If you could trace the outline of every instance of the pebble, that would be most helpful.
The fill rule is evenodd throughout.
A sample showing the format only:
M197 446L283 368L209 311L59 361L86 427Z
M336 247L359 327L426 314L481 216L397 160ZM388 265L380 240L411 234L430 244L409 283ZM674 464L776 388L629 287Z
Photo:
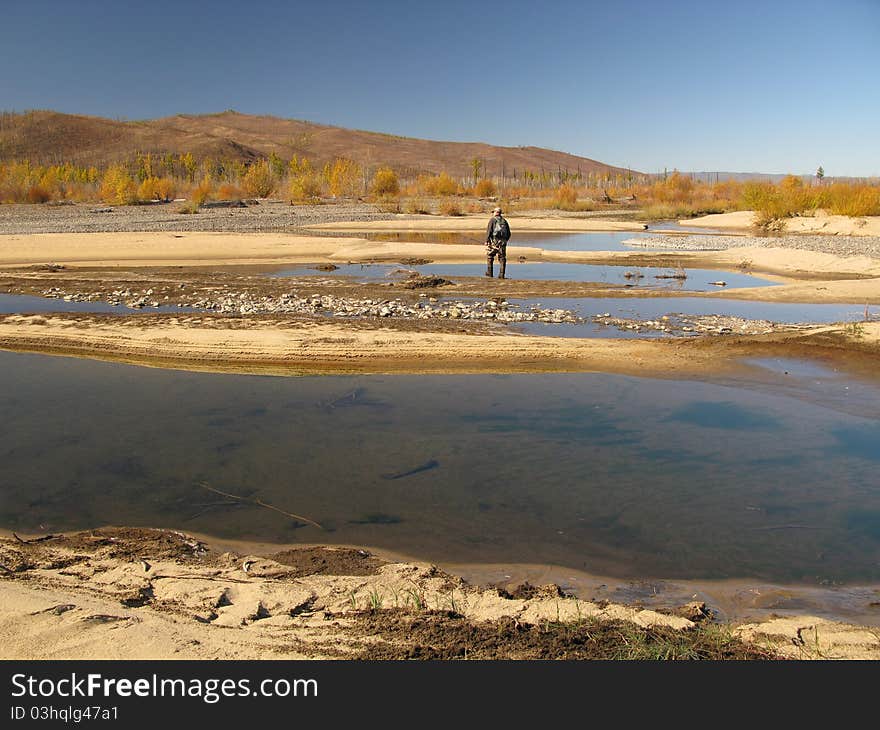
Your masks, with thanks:
M177 232L196 231L221 231L240 232L289 230L317 223L341 221L391 220L396 216L385 212L378 206L366 203L338 202L333 205L291 205L285 200L266 200L258 204L232 210L220 208L202 209L195 215L180 215L180 202L142 206L120 206L113 208L96 208L94 203L59 206L8 204L0 206L0 233L10 234L39 233L107 232L159 231Z

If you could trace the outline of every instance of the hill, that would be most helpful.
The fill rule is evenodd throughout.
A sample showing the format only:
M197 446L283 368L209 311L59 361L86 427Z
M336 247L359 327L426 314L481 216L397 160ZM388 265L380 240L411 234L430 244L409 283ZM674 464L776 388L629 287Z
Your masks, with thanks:
M299 120L242 114L231 110L216 114L200 115L179 115L154 120L124 121L46 111L0 114L0 161L27 159L35 163L50 164L68 161L83 165L104 165L133 158L137 153L174 154L192 153L196 157L250 162L273 153L287 159L295 155L308 157L313 163L322 164L337 157L348 157L368 168L388 164L404 175L446 172L463 177L472 174L471 160L482 159L486 175L512 175L515 170L580 173L584 175L626 175L632 172L590 159L539 147L504 147L485 144L426 140L318 124Z

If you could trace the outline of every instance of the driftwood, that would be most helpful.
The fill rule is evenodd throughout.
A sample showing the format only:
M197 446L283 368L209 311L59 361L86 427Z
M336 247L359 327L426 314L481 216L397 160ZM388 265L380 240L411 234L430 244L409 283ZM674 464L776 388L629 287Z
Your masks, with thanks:
M203 482L199 482L198 486L217 494L241 502L255 504L264 508L272 510L290 518L312 525L322 530L324 529L320 524L308 518L281 509L255 498L244 497L225 492L210 486Z
M50 534L40 537L26 540L17 535L15 532L12 532L13 537L21 544L32 544L46 541L62 537L62 535Z

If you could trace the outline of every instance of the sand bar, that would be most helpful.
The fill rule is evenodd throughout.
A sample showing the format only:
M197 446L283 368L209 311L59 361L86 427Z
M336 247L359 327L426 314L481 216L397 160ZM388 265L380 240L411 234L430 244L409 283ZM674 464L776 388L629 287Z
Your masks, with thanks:
M472 232L485 233L490 216L485 215L444 217L427 216L419 218L401 216L392 220L349 222L344 223L336 222L308 225L309 229L338 231L401 232ZM564 233L611 231L640 231L645 229L646 225L635 222L579 218L548 218L507 216L514 234L518 231Z
M856 236L880 236L880 216L853 217L827 214L818 210L815 215L794 217L784 219L784 231L791 233L845 235ZM722 214L713 214L691 219L680 220L679 225L687 227L712 228L726 230L744 230L753 229L755 224L755 211L736 211Z
M821 355L857 369L874 371L880 323L867 323L849 338L840 326L820 327L804 332L779 332L762 336L656 340L576 339L498 334L456 334L447 332L403 331L381 327L356 329L343 324L288 320L282 317L235 319L223 317L166 315L125 317L74 314L54 315L10 315L0 316L0 349L93 358L159 367L216 372L260 373L286 375L332 373L417 373L604 372L663 378L704 377L748 372L737 358L767 354L794 356Z

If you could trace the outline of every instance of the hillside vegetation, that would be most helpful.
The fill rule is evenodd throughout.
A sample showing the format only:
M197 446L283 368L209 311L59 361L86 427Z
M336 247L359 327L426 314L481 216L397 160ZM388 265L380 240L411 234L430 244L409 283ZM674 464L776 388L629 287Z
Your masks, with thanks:
M186 198L182 213L195 213L205 201L276 197L296 203L358 198L382 202L390 212L458 214L485 210L480 201L499 200L508 208L539 208L578 212L625 206L645 219L681 218L740 210L755 210L757 225L775 228L786 218L822 210L848 216L880 215L880 180L842 181L787 176L775 181L710 181L689 174L647 175L560 152L533 147L499 147L486 144L431 141L233 112L132 122L36 111L20 114L0 113L0 203L43 203L53 201L99 201L120 205Z

